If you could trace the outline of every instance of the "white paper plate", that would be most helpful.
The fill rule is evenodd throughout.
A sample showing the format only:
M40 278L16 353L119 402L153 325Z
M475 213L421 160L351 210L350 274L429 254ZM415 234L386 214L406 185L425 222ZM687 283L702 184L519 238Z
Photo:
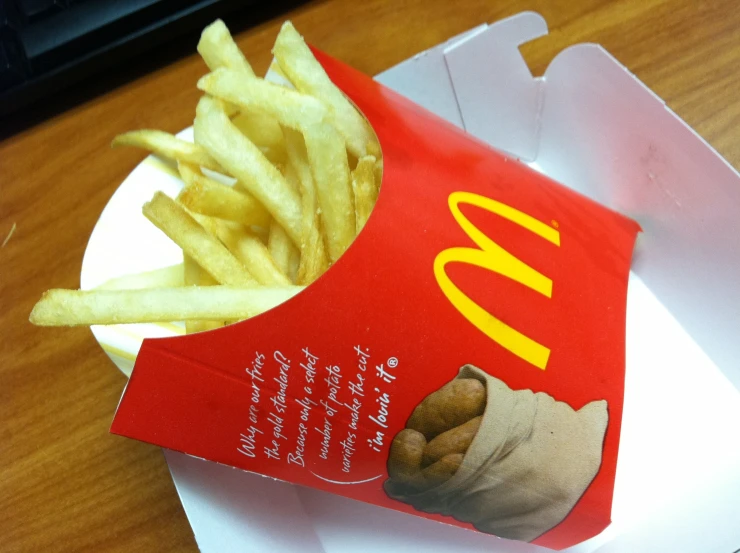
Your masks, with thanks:
M175 166L151 154L132 171L112 196L102 213L91 235L83 260L80 279L82 289L92 289L113 278L152 270L183 262L183 251L142 215L142 205L151 199L155 191L161 191L172 197L176 196L184 185L177 175ZM165 337L184 334L184 324L176 322L101 326L91 326L94 336L117 367L129 377L144 337ZM177 134L181 138L192 141L192 127Z

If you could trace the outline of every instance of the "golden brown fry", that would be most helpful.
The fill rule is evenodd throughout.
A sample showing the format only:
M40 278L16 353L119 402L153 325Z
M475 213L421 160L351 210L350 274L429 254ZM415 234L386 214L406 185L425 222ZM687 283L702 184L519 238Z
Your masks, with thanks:
M197 87L213 96L229 102L248 112L261 112L272 117L282 125L298 130L326 121L329 111L320 101L309 95L257 78L248 76L237 71L226 69L220 69L200 78Z
M279 171L271 164L254 144L250 141L234 126L226 115L211 98L202 97L198 105L194 127L196 142L200 144L253 194L281 225L296 244L300 244L301 234L301 212L299 195L290 186Z
M257 282L247 270L228 250L225 246L210 234L189 214L176 202L161 192L157 192L151 201L142 206L144 215L177 244L203 268L211 274L215 279L224 284L240 285L244 286L257 285Z
M238 190L201 175L195 175L191 183L184 188L178 197L179 201L191 211L248 225L264 226L269 224L270 216L266 209L250 194L245 194Z
M245 229L222 223L219 227L218 236L228 248L249 270L259 283L268 286L286 286L292 284L286 273L282 269L273 257L265 244L254 234ZM289 245L293 245L286 236Z
M299 256L299 250L290 239L285 231L277 222L273 220L270 226L267 246L272 257L283 274L289 275L291 271L291 258Z
M278 264L292 282L296 282L301 256L300 250L290 239L280 225L273 220L268 233L268 246L273 256ZM300 194L300 185L297 173L293 165L289 163L282 169L287 183ZM305 229L303 232L305 236Z
M309 94L323 102L329 109L332 121L346 142L348 148L358 159L369 153L379 155L379 147L372 131L364 118L331 81L321 65L315 58L301 36L289 21L284 23L274 45L273 52L282 70L299 91Z
M206 63L212 71L222 69L236 72L245 79L256 79L253 70L231 36L223 21L217 20L203 31L198 47L198 50ZM285 152L282 146L282 134L279 124L271 117L266 114L252 111L248 113L241 113L234 120L234 124L253 142L258 146L268 159L274 163L278 163L284 160ZM240 112L240 107L230 102L224 101L224 108L228 116Z
M355 203L356 221L356 229L357 235L361 231L368 219L376 202L378 190L375 185L374 171L376 159L372 156L365 156L359 160L356 167L351 176Z
M277 60L273 59L268 69L269 76L270 80L282 86L294 89L296 88L294 84L290 81L287 75L283 72Z
M111 143L111 147L126 146L139 147L166 158L190 163L217 171L223 171L220 166L208 153L205 149L198 145L178 138L171 134L161 131L144 129L121 134L115 137Z
M198 264L189 255L185 254L183 262L184 268L184 276L185 286L195 286L199 285L200 278L202 270ZM202 330L201 325L202 321L190 320L185 322L185 334L193 334Z
M192 257L184 253L183 259L184 275L184 286L196 286L200 284L201 274L202 269Z
M210 181L214 181L220 184L224 184L230 187L238 189L241 193L251 195L250 193L241 186L235 178L207 169L203 169L186 162L178 162L177 164L179 175L186 186L195 183L201 177Z
M344 253L354 239L356 232L356 220L353 202L347 153L341 138L330 124L319 124L306 129L304 135L308 158L317 193L319 206L321 210L321 219L326 238L327 248L330 260L334 262Z
M291 281L313 283L347 248L366 221L377 195L382 170L379 143L365 119L333 84L290 23L285 25L275 46L275 70L283 76L287 88L259 80L220 19L204 30L197 48L211 71L197 85L214 97L203 97L198 106L195 125L196 145L162 131L142 130L123 134L113 139L112 146L137 146L177 162L186 187L179 197L181 205L159 192L142 208L145 215L184 250L184 264L110 280L94 291L49 290L31 312L31 322L42 325L76 325L185 320L188 333L220 327L227 321L242 320L280 304L303 288L290 286ZM211 171L235 177L234 187L224 184ZM350 175L347 151L356 170ZM369 165L376 174L368 183Z
M186 329L186 334L192 334L205 331L212 330L225 326L225 321L200 320L196 320L194 321L185 321Z
M95 289L106 289L110 290L119 289L131 289L152 288L171 287L182 286L184 282L184 271L183 264L182 263L144 272L125 275L111 279L96 287Z
M206 271L201 268L199 276L199 279L197 283L198 286L213 286L221 284Z
M269 226L263 227L252 226L248 230L254 234L264 245L268 245L269 235Z
M185 254L183 265L184 266L185 286L211 286L219 284L205 271L189 256ZM185 320L185 334L191 334L221 327L225 324L221 321Z
M210 286L219 285L219 282L214 278L205 270L190 256L186 254L183 254L183 261L185 286Z
M303 235L300 247L300 259L297 271L296 282L303 284L310 284L325 272L328 267L328 258L321 230L317 195L313 178L308 161L304 139L300 133L291 129L285 129L286 148L290 165L295 171L301 192Z
M381 186L382 182L383 170L383 161L382 157L377 157L376 155L377 159L374 169L375 181L375 185L379 193Z
M255 112L250 113L241 113L232 119L232 123L251 141L256 145L269 161L275 164L283 164L286 160L286 154L283 133L281 126L275 119L263 113Z
M254 72L244 55L234 41L228 29L222 20L218 19L209 25L203 31L197 49L206 64L211 70L215 70L221 67L227 67L233 69L242 71L254 77Z
M288 276L293 284L298 282L297 277L300 265L301 254L299 249L294 246L291 250L290 255L288 267Z
M195 320L191 321L185 321L186 329L186 333L194 333L217 329L222 327L225 325L225 321L221 320ZM200 275L198 286L215 286L219 284L209 273L201 268Z
M296 170L294 164L288 163L283 167L282 172L285 178L289 185L301 195L301 187L299 178ZM305 148L304 151L305 154Z
M93 290L89 291L54 289L45 292L33 309L29 319L33 324L41 326L74 326L100 324L114 324L198 320L227 320L248 318L264 312L288 300L303 289L297 286L244 288L229 286L214 286L196 287L187 287L129 290Z
M296 275L296 283L304 285L310 284L320 277L328 269L329 263L324 240L318 226L316 227L311 227L307 233L304 240Z
M195 165L186 162L178 161L177 165L180 176L185 185L191 184L195 178L197 174L202 174L199 168Z
M190 211L186 208L180 204L183 209L199 224L213 237L217 237L220 220L209 216Z

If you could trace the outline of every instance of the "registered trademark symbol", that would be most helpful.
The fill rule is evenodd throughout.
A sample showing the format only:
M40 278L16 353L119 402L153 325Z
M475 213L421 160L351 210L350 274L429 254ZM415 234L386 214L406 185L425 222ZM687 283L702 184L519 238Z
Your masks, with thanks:
M395 357L390 357L387 362L387 365L391 368L396 368L398 365L398 359Z
M551 225L555 228L559 228L559 224L556 220L552 220L551 223Z

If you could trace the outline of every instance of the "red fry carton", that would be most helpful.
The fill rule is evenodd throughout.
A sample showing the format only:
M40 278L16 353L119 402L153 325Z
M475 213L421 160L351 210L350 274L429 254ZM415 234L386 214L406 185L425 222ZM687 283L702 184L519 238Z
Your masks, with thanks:
M329 76L360 109L376 131L385 161L379 200L368 223L347 252L320 279L290 301L253 319L202 334L145 340L110 431L248 471L497 536L562 549L597 535L609 524L624 395L625 304L631 256L638 224L560 185L495 150L338 61L316 51Z

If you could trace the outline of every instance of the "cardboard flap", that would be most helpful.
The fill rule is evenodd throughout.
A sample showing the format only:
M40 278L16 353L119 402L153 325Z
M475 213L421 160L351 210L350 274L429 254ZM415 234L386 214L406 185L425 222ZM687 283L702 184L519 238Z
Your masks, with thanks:
M543 78L533 79L517 48L522 43L548 33L540 15L526 12L489 26L443 53L464 128L475 136L526 161L554 179L639 221L646 231L638 244L634 269L739 390L740 386L740 342L734 338L740 333L740 286L740 218L736 217L740 199L740 175L727 162L641 82L599 45L583 44L565 49L552 61Z
M546 72L546 91L537 164L545 173L585 194L638 220L645 230L638 243L633 269L734 384L740 389L740 342L736 338L740 333L740 286L740 218L736 215L740 200L740 175L693 130L600 46L580 45L566 50L556 57Z
M485 30L488 26L483 24L448 40L441 44L419 54L385 71L376 80L406 96L419 105L425 108L460 128L465 128L444 57L444 52L464 40L473 37ZM416 86L420 83L429 83L433 86ZM409 96L410 91L414 92Z
M518 48L522 44L547 34L547 24L542 16L533 12L525 12L491 25L484 31L446 50L444 55L465 129L474 136L525 161L533 161L537 154L539 122L543 81L533 78Z

